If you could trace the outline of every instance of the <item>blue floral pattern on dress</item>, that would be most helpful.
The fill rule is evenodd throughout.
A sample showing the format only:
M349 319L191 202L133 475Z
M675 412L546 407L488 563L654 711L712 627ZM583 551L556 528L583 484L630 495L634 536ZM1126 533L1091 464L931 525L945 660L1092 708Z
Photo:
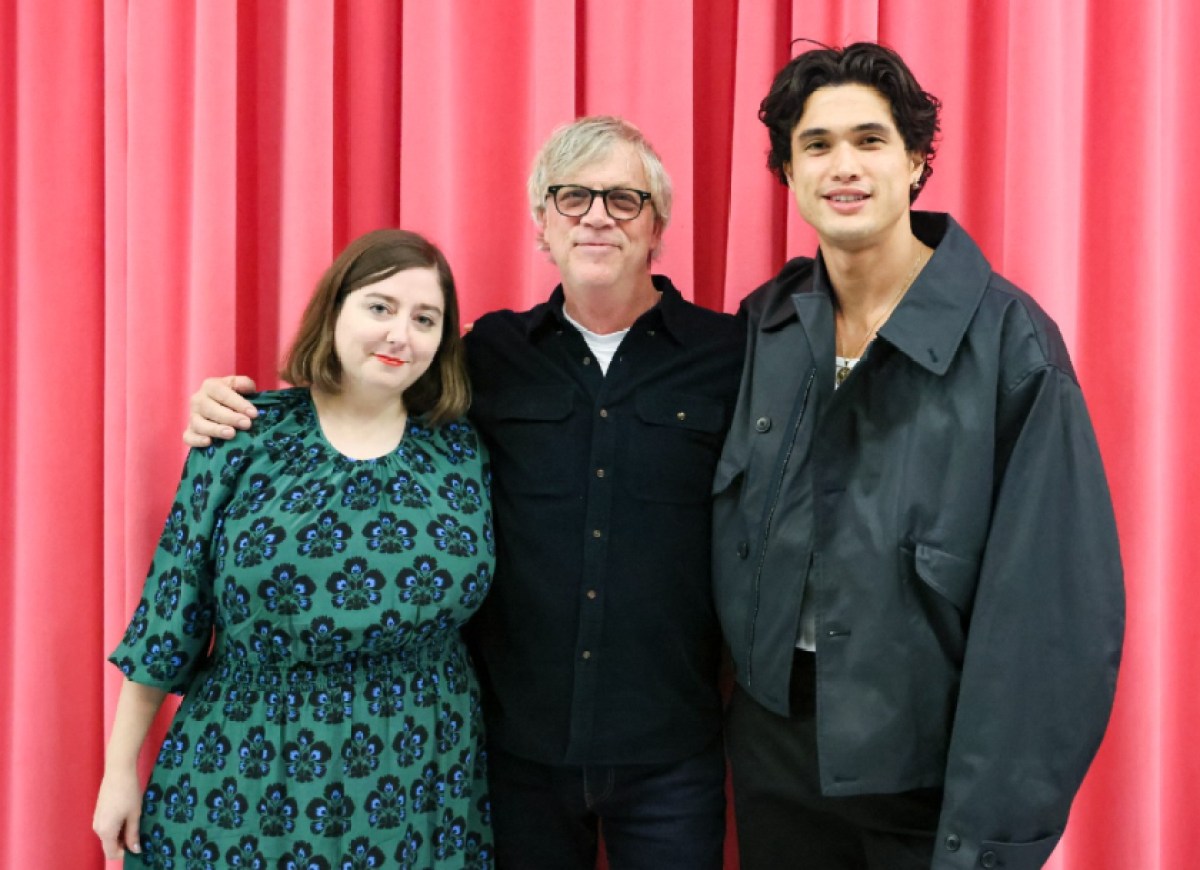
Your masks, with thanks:
M433 428L413 417L397 450L373 460L349 460L324 440L308 391L295 388L256 396L259 415L251 431L189 455L140 598L111 661L130 679L185 695L160 747L142 805L142 855L127 854L127 866L186 868L488 868L493 867L479 690L459 628L482 602L492 581L494 550L486 450L468 421Z

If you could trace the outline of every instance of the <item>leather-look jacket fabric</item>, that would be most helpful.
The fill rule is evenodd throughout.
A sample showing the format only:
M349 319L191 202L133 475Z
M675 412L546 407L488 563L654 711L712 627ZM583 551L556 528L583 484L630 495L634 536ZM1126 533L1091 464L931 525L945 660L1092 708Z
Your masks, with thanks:
M936 250L863 358L835 392L834 308L822 261L798 258L742 302L749 343L738 404L714 481L714 578L717 609L741 685L761 706L787 716L789 677L806 588L815 610L819 766L825 795L888 793L931 786L944 789L934 870L980 866L1040 868L1062 834L1071 801L1100 743L1111 709L1124 628L1124 594L1117 532L1099 451L1079 385L1058 328L1029 296L994 272L970 237L947 215L912 213L914 233Z

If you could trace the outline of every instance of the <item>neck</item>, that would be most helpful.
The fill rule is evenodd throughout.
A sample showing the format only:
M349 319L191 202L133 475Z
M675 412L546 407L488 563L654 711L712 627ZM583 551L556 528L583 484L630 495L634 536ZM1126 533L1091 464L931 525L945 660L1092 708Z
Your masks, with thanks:
M341 453L355 459L377 458L394 450L403 437L408 415L401 395L389 394L385 395L371 394L348 387L337 393L329 393L313 386L311 392L321 428L327 440Z
M648 271L631 283L623 285L572 287L564 283L565 309L568 315L591 332L601 335L609 334L629 328L641 315L656 305L661 294L655 289Z
M892 243L861 250L849 251L822 244L821 253L838 308L843 317L853 321L870 319L872 314L892 302L914 275L914 265L928 256L931 251L910 232Z

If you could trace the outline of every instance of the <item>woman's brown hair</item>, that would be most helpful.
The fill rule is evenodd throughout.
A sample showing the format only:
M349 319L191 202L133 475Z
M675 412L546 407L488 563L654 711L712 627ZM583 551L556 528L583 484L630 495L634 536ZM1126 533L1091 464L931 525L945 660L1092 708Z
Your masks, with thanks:
M444 297L442 338L428 371L404 392L405 407L410 414L423 415L430 424L441 425L463 416L470 403L470 389L460 328L460 318L454 280L447 260L437 247L417 233L396 229L381 229L366 234L350 242L320 279L303 315L297 335L286 354L279 377L296 386L313 386L333 394L340 391L342 368L335 349L334 335L337 318L346 297L356 290L411 268L434 268Z

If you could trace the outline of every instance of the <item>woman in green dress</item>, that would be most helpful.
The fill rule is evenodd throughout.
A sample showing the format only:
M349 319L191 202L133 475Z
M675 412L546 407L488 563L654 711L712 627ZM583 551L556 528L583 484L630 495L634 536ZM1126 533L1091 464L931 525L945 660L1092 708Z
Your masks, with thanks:
M491 867L492 854L478 685L459 630L489 588L494 554L486 448L463 417L469 401L453 279L442 253L419 235L383 229L352 242L319 282L281 375L298 387L258 395L259 418L252 432L190 453L138 606L111 660L124 674L93 824L109 859L124 856L126 866L193 868ZM184 695L144 793L137 782L136 758L152 720L168 691Z

